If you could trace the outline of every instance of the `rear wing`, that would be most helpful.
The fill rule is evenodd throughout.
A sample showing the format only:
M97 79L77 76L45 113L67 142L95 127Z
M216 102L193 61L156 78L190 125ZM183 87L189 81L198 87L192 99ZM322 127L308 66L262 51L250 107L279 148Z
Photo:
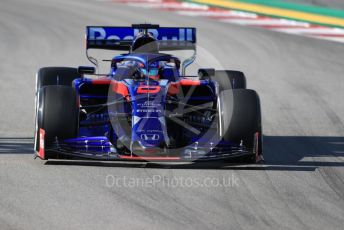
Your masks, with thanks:
M137 34L143 30L147 30L148 32L152 33L157 40L159 45L159 50L163 51L182 50L196 50L196 28L180 27L161 27L154 25L145 24L143 25L134 25L131 27L116 27L94 26L88 26L86 29L86 49L97 49L118 50L129 51L131 47L134 38Z

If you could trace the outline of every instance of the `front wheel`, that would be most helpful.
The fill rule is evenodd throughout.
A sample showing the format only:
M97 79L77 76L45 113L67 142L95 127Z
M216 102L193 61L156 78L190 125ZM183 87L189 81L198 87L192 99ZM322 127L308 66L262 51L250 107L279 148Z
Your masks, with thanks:
M242 89L235 89L233 90L225 90L220 92L218 105L219 111L219 132L221 137L226 141L241 143L243 146L252 151L252 156L247 158L249 163L255 162L257 156L262 155L262 136L261 113L259 96L257 94L254 90Z
M57 155L50 153L49 149L53 147L55 142L59 140L63 140L69 138L73 138L77 136L79 111L77 94L74 88L70 86L45 86L40 89L38 93L38 103L36 115L35 140L35 151L37 151L40 158L45 159L58 157ZM41 140L42 132L44 132L44 140ZM39 151L43 148L42 152Z

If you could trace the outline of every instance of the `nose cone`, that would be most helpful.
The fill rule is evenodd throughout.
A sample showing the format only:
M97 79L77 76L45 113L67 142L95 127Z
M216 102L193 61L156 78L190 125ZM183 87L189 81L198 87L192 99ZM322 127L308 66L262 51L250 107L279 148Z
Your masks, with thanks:
M132 141L137 142L144 148L150 148L161 147L168 140L166 128L164 109L165 105L165 91L163 86L157 85L144 85L146 84L136 87L134 100L132 100L132 109L133 107L132 116Z
M163 116L159 116L155 117L147 116L148 117L142 116L143 117L134 116L133 122L132 133L132 140L134 141L138 141L143 148L161 147L165 142L167 138L166 137L165 117Z

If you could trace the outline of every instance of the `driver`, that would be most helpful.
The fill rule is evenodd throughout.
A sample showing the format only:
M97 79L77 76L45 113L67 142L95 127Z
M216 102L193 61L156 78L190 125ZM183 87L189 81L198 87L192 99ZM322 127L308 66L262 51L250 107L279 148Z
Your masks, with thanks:
M129 60L131 61L124 61L119 64L123 67L118 67L116 72L118 79L123 79L119 77L118 76L123 76L127 79L127 76L131 76L132 79L137 80L143 80L147 78L147 77L152 80L158 81L162 79L165 79L165 73L164 71L167 66L169 70L172 67L176 68L176 63L173 62L175 61L159 61L151 63L147 73L147 70L143 63L133 60ZM171 77L167 78L170 79Z
M136 66L136 70L133 77L135 79L143 79L147 77L152 80L159 81L160 79L160 69L161 69L159 64L161 64L158 61L157 63L153 63L150 67L148 71L148 74L146 69L142 63L138 63Z
M125 66L129 67L132 71L132 78L138 80L142 80L148 77L153 80L158 81L161 79L164 66L170 66L170 64L175 64L170 62L162 61L158 61L150 64L148 72L143 64L139 62L135 61L125 61ZM151 32L144 31L146 32L139 32L134 39L131 48L131 53L159 53L159 46L157 41Z
M130 60L132 61L126 61L121 63L122 66L124 71L120 72L119 70L122 68L117 68L117 70L116 75L118 72L118 75L122 74L124 76L130 76L135 80L143 80L147 78L145 77L148 77L152 80L156 80L156 81L160 80L160 68L159 62L155 63L152 64L149 69L148 72L143 63L136 61Z

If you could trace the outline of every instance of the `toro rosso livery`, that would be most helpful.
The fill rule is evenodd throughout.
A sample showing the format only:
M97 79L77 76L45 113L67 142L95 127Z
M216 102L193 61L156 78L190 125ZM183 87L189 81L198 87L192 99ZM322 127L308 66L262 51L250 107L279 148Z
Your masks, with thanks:
M141 24L130 27L109 27L89 26L86 30L87 57L97 67L99 61L88 54L90 49L99 49L122 52L109 60L102 60L108 62L110 66L106 74L95 72L100 68L82 66L77 68L61 67L44 67L37 72L36 80L35 155L41 159L72 158L83 158L103 160L196 161L201 160L217 160L238 157L252 163L262 159L262 138L261 117L259 97L255 91L247 89L243 72L230 70L218 70L207 68L199 69L198 74L194 76L186 76L186 68L196 59L196 28L170 28L147 24ZM182 60L172 54L180 51L192 53L191 57Z

